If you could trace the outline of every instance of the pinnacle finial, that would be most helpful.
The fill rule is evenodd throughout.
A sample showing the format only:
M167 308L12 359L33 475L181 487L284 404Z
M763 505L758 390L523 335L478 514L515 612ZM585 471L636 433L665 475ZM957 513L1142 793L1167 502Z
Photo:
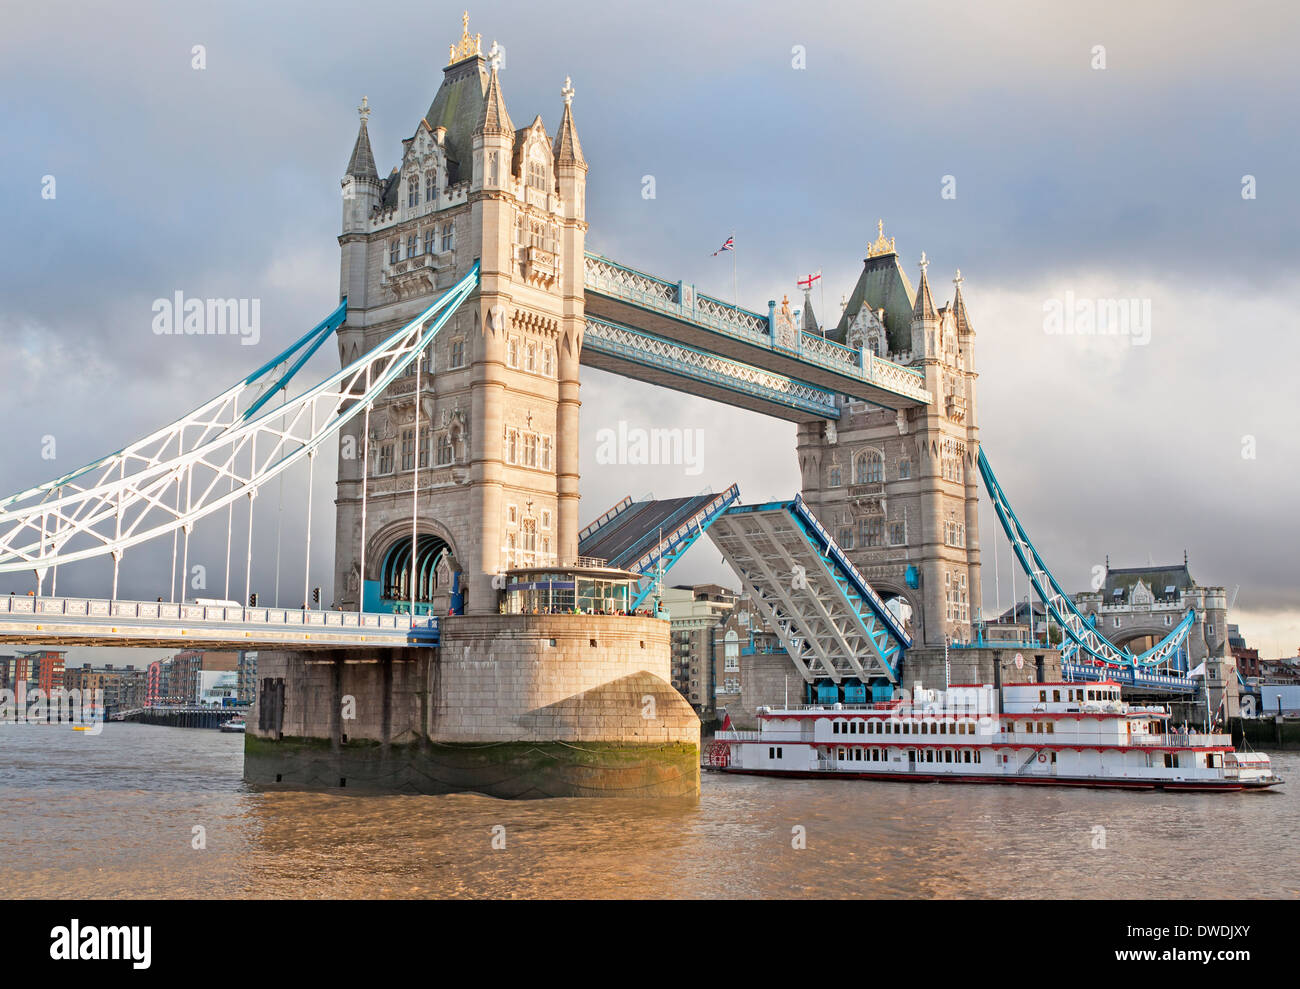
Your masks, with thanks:
M926 274L929 263L926 253L923 251L921 255L919 264L923 277Z
M572 86L570 77L566 76L564 87L562 89L562 95L566 106L571 106L575 91Z
M481 55L481 34L475 35L472 39L468 31L468 12L464 10L462 18L462 35L458 44L449 45L449 64L472 56Z
M961 274L960 267L956 271L955 276L953 280L955 286L960 290L960 285L965 281Z
M368 104L368 97L363 95L361 103L357 109L360 117L363 122L367 120L371 112L371 110Z
M896 253L895 238L891 237L887 239L883 233L883 219L879 219L877 225L878 236L876 240L868 246L867 254L869 258L891 253Z
M493 71L499 71L503 60L504 50L494 38L488 53L488 61Z

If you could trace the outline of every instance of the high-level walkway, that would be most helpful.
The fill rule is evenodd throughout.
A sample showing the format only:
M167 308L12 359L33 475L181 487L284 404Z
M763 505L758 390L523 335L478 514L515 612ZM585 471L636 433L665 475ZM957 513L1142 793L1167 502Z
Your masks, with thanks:
M589 251L585 257L585 309L587 321L583 363L651 382L790 419L831 418L835 393L896 410L931 404L921 372L831 341L791 325L780 329L773 304L765 315L697 293L692 284L671 281L633 269Z

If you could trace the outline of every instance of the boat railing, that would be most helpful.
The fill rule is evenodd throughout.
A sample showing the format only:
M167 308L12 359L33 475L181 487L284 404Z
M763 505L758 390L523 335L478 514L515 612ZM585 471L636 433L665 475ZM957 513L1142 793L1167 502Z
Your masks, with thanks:
M798 730L778 731L769 730L765 732L741 730L716 731L714 739L718 741L753 741L774 743L808 741L812 739L812 735Z
M1134 736L1131 740L1131 744L1145 746L1189 748L1193 747L1222 746L1230 747L1232 743L1231 734L1174 733L1172 734L1157 734Z

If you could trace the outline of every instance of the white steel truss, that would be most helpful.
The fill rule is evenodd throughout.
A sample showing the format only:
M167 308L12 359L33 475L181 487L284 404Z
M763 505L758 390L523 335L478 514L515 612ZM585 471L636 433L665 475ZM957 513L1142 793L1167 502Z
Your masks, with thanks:
M273 392L261 394L240 413L237 402L258 373L181 420L114 455L63 478L0 501L0 573L32 570L42 582L47 568L110 554L117 565L125 549L178 530L188 534L195 523L244 498L253 499L261 487L300 461L312 458L322 443L373 402L423 352L449 318L478 285L478 265L432 305L359 359L297 397L262 412ZM301 355L293 371L304 363L309 354ZM274 383L281 389L288 376Z

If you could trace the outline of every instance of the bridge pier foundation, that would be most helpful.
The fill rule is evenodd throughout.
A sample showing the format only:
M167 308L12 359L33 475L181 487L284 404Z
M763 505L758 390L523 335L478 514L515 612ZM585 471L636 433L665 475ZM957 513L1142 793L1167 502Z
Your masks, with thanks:
M245 779L254 783L309 788L340 787L385 792L442 793L472 791L508 798L567 796L699 796L699 721L691 707L668 682L669 642L667 622L649 618L594 615L499 615L444 618L439 648L260 652L258 699L245 735Z

